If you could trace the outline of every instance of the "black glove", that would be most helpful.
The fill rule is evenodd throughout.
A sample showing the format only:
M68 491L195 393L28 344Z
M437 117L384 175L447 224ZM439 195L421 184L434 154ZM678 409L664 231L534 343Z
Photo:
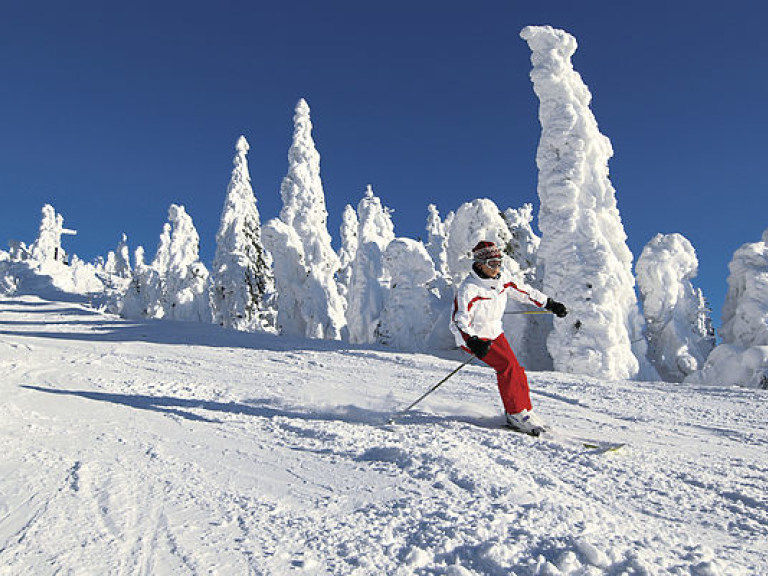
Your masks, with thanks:
M476 336L470 336L466 341L467 346L474 355L478 358L482 358L486 356L493 342L488 340L483 340Z
M552 299L553 298L548 298L544 308L550 311L559 318L563 318L567 315L568 311L565 305Z

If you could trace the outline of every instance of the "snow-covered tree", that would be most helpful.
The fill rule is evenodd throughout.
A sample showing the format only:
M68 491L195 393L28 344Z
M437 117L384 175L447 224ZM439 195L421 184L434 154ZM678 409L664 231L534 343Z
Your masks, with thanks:
M439 212L436 205L430 204L428 207L428 214L426 226L427 236L427 243L425 247L433 261L435 269L440 276L448 277L448 269L446 245L447 245L446 228L445 224L440 218Z
M356 211L351 205L347 204L343 213L341 226L340 227L341 247L339 252L340 268L337 277L341 292L346 304L350 284L352 275L352 264L355 258L359 243L358 236L358 228L359 224Z
M737 249L729 265L728 290L722 312L722 326L719 333L723 340L710 354L703 369L686 378L686 382L705 383L719 385L730 385L737 384L768 389L768 229L765 229L760 242L748 243Z
M613 153L609 139L600 132L590 106L591 94L579 75L573 68L571 58L577 47L576 39L566 32L545 26L523 28L521 34L532 50L532 83L540 102L539 114L542 130L537 156L539 173L538 192L540 200L539 227L542 237L538 253L537 264L545 292L568 306L570 313L564 321L556 321L547 342L556 370L612 378L632 378L639 375L646 354L642 332L644 322L639 312L632 273L632 257L616 203L615 191L609 178L608 161ZM633 351L635 339L638 347Z
M276 332L276 295L271 256L263 244L260 217L255 196L251 184L247 158L249 144L242 135L236 143L236 154L233 161L234 166L228 187L217 236L217 246L213 264L210 303L214 322L222 326L243 331Z
M517 271L517 264L510 258L512 236L501 212L493 201L489 199L477 199L470 202L464 203L446 225L447 235L446 247L448 270L454 284L458 285L470 271L472 262L471 250L480 241L486 240L496 243L505 255L505 266Z
M350 341L354 343L372 343L376 341L376 333L389 284L389 276L384 266L383 255L387 246L395 238L390 209L384 207L369 185L363 198L358 205L357 213L358 223L358 248L352 266L352 274L348 296L348 303L346 315Z
M143 246L138 246L135 251L135 261L133 275L119 306L120 313L123 317L136 319L143 318L151 318L158 319L163 317L165 313L161 274L152 266L145 262L145 252Z
M729 265L728 290L722 312L722 324L720 335L724 342L746 347L755 346L768 346L768 228L759 242L745 244L736 251Z
M208 294L209 272L199 258L199 236L191 218L186 212L184 207L172 204L169 210L169 223L171 229L167 269L165 273L165 292L166 318L187 321L211 322L211 315Z
M327 228L327 213L323 188L320 176L320 156L313 141L309 106L302 98L295 109L293 141L288 153L289 161L288 172L281 184L282 208L279 219L268 222L265 226L265 241L276 259L279 251L287 260L274 268L279 295L278 308L278 323L284 332L315 338L340 339L345 325L344 304L335 276L340 268L340 260L331 245L331 238ZM289 262L300 268L294 270L286 269ZM290 285L302 278L306 279L298 285ZM288 245L275 245L280 241L288 241ZM290 299L297 298L297 303Z
M31 252L32 258L40 264L53 261L65 263L67 259L61 244L61 235L66 234L75 235L75 231L63 228L63 218L59 213L58 215L52 205L47 204L42 207L42 217L39 229L39 234L37 239L31 247Z
M122 234L121 240L114 251L110 251L104 264L104 272L109 276L124 279L130 279L132 272L130 262L130 254L126 234Z
M533 220L533 204L527 203L518 209L509 208L502 214L511 234L510 247L511 257L517 262L528 283L536 283L536 256L540 243L540 239L534 232L531 224Z
M121 300L120 313L127 318L146 318L209 322L211 317L208 301L208 271L199 259L199 237L191 218L182 206L172 204L169 209L169 222L164 224L155 258L150 265L145 264L143 247L137 247L134 272Z
M714 346L714 335L708 310L701 290L693 288L692 281L698 272L698 261L694 248L686 238L679 234L657 235L645 246L636 264L637 281L648 329L649 359L665 381L680 382L688 375L702 368L707 357Z
M376 335L379 342L402 350L423 350L428 344L434 322L434 297L429 288L429 283L435 278L435 271L432 259L421 242L404 238L396 238L388 244L383 254L384 265L391 279L390 288L387 293L384 307L381 311Z

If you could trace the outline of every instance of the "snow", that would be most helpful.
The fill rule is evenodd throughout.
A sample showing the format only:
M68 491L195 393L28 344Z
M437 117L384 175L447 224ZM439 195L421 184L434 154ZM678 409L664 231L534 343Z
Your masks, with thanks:
M557 440L533 439L503 430L492 370L483 366L468 365L393 427L382 425L393 410L404 407L452 370L462 360L315 340L234 331L199 323L123 319L88 308L84 299L50 291L43 296L19 295L0 299L0 451L0 574L428 574L763 574L768 563L768 404L762 391L749 388L598 379L550 372L529 373L536 410L563 434L627 442L621 451L602 455Z

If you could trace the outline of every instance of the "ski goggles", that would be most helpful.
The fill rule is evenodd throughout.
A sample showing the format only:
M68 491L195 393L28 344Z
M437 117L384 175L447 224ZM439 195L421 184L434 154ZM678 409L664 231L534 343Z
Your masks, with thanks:
M495 258L491 259L481 260L480 263L485 265L489 267L489 268L496 269L500 268L502 264L502 260L500 259Z

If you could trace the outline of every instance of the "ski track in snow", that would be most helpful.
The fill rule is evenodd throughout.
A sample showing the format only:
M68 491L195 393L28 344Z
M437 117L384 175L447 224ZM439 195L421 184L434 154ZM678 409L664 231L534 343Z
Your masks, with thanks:
M603 455L552 439L534 439L503 431L493 372L471 364L394 426L382 425L393 411L405 406L454 368L459 360L373 349L350 349L348 345L227 332L211 326L166 322L130 322L95 312L82 304L26 296L0 300L0 557L0 575L45 574L621 574L765 574L768 570L768 411L765 391L657 383L611 382L556 373L531 373L530 378L536 409L559 430L571 436L628 442L628 448Z

